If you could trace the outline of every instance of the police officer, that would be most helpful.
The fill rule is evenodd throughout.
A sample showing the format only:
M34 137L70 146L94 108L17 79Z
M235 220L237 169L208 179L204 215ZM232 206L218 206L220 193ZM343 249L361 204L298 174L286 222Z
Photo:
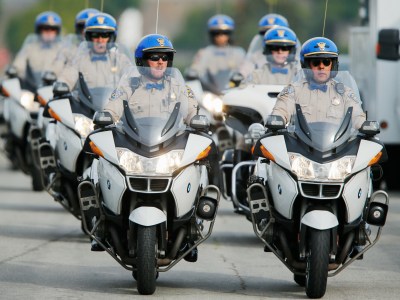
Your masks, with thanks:
M22 48L17 54L13 64L17 72L17 76L27 84L26 80L33 80L36 82L30 82L27 88L31 89L35 89L40 82L41 76L43 71L53 71L53 63L61 46L60 32L61 32L62 21L60 17L57 13L51 11L47 11L37 15L34 26L35 30L35 35L29 35L26 39ZM28 78L29 72L31 72L35 78Z
M80 44L85 38L84 30L86 21L88 18L100 13L97 9L92 8L88 8L78 12L75 18L75 34L70 34L63 38L61 48L58 54L54 63L56 72L55 73L59 74L66 65L72 62L73 58L76 54Z
M245 59L243 63L238 70L242 77L245 78L249 76L254 69L261 68L266 62L266 58L264 54L265 40L265 33L270 29L276 26L280 26L289 28L289 24L286 18L279 14L266 14L259 20L258 25L258 35L254 36L249 46Z
M281 115L287 123L295 112L295 104L299 103L308 122L314 122L320 120L342 121L348 107L353 107L352 122L354 128L358 129L366 119L366 116L362 109L360 100L355 95L352 89L335 80L338 69L338 57L339 53L336 45L329 39L322 37L315 37L305 42L301 50L300 58L302 67L304 69L305 78L288 85L279 95L271 115Z
M168 75L167 68L172 67L175 50L172 44L168 38L162 35L156 34L150 34L141 39L135 51L135 58L139 73L135 73L124 76L117 88L113 93L105 109L112 114L114 121L118 121L123 116L123 100L128 101L129 106L133 114L138 117L147 116L161 116L169 111L174 104L171 95L175 95L175 98L183 97L188 100L188 113L184 120L186 124L190 124L190 120L197 112L197 102L190 88L183 86L176 80Z
M296 44L297 40L296 35L292 30L286 27L276 26L268 30L265 34L263 39L264 43L264 54L266 58L266 63L263 64L261 68L254 70L246 81L256 84L269 84L286 85L290 82L292 78L301 67L295 57L296 51Z
M128 54L121 50L122 48L114 43L117 33L117 24L115 20L111 15L104 13L98 13L87 19L84 32L86 41L81 44L76 55L71 63L66 66L59 77L59 81L66 82L70 89L73 89L79 78L79 73L82 74L86 83L89 88L98 87L104 87L115 88L124 72L132 65L129 58Z
M209 19L207 26L210 38L212 44L198 51L190 68L190 74L195 74L200 80L203 85L203 88L219 94L220 91L211 90L213 88L207 80L208 71L213 76L217 76L218 73L227 73L227 85L229 80L229 74L239 68L245 57L245 51L240 47L232 46L232 34L235 28L234 20L228 16L224 15L215 15Z

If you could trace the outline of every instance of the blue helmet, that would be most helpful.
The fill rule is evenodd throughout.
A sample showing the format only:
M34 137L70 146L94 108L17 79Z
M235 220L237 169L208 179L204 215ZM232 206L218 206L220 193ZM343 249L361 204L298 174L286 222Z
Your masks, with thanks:
M289 48L289 56L287 61L293 61L295 57L297 40L296 34L292 30L287 27L279 26L275 26L267 31L264 35L263 39L264 43L264 54L266 54L268 59L270 58L271 52L273 48L278 46L285 47Z
M234 20L230 17L226 15L219 14L214 16L209 19L207 24L208 30L210 33L217 32L225 32L229 34L235 29L235 25Z
M36 17L34 25L35 33L39 34L42 27L49 27L54 28L57 30L57 34L59 34L61 30L62 22L62 20L60 16L56 13L52 11L47 11L40 14Z
M333 60L332 71L337 71L339 62L338 61L339 52L337 47L334 42L327 38L323 37L315 37L306 41L303 45L300 54L300 60L302 68L310 68L309 64L309 60L313 58L330 58Z
M110 42L114 42L116 38L117 34L117 23L115 19L110 15L105 13L100 13L98 14L90 17L86 20L85 27L85 39L90 42L92 33L110 33L111 35L109 43Z
M169 57L168 63L168 67L172 67L173 59L175 51L171 42L167 37L159 34L150 34L143 37L139 42L137 47L135 51L135 60L137 66L147 66L146 57L148 55L155 52L160 53L166 53Z
M86 20L91 17L101 12L96 9L92 8L89 8L79 11L75 18L75 30L76 34L80 34L85 27Z
M277 14L267 14L261 18L258 24L259 28L259 34L264 35L266 31L274 26L278 26L289 27L289 24L286 18L281 15Z

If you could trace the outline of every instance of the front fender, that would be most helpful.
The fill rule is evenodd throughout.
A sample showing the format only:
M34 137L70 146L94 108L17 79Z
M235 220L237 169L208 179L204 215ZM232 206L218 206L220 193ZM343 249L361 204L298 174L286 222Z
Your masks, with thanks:
M138 208L137 208L132 211L129 217L129 220L134 223L144 226L151 226L162 223L166 221L166 216L164 212L157 208L153 207L147 207L143 206Z
M302 217L301 222L303 224L308 226L309 227L314 228L320 230L324 230L336 227L339 224L336 215L328 211L322 210L314 210L307 213Z

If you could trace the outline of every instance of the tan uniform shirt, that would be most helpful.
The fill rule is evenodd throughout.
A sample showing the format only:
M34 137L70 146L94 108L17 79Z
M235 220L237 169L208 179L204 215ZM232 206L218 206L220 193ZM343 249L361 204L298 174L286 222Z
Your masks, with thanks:
M26 79L26 75L27 65L29 64L33 72L38 75L38 80L40 77L44 71L51 71L55 72L53 62L55 61L57 54L61 48L61 41L58 40L52 43L46 43L42 42L38 36L34 35L27 36L27 38L23 46L16 56L13 65L17 71L18 77L22 79Z
M88 49L86 55L77 55L72 62L73 63L67 65L59 76L58 81L66 82L70 89L72 90L77 82L79 77L79 71L83 74L85 81L89 88L102 87L114 88L117 86L120 79L127 69L132 66L131 62L127 56L114 48L112 48L106 52L105 56L106 60L93 60L94 54Z
M233 71L237 70L242 63L244 59L245 55L245 51L240 47L233 46L219 47L212 45L210 45L198 51L192 64L190 68L191 69L196 71L200 78L206 75L208 70L211 74L216 74L222 70L229 70Z
M282 67L274 67L269 63L264 64L261 68L253 71L246 81L255 84L262 84L281 85L285 85L289 84L296 73L300 68L297 62L292 62L294 63L289 63Z
M179 85L177 80L173 78L162 80L156 84L162 84L164 88L159 89L153 88L146 88L147 84L154 84L144 76L134 78L138 80L138 84L137 88L132 87L131 78L127 78L125 82L122 79L118 87L111 96L110 100L106 105L104 110L109 111L112 115L114 121L118 121L123 116L123 101L127 100L130 108L134 116L139 118L151 116L154 117L168 117L171 113L178 100L185 106L180 111L187 112L187 116L183 117L186 124L190 124L190 120L197 112L197 107L198 103L189 87Z
M360 101L351 89L338 82L331 78L327 83L327 88L326 92L316 89L310 90L308 81L305 80L296 82L287 86L278 96L277 101L271 114L282 116L287 123L295 112L295 104L300 104L303 114L308 122L314 122L322 120L332 121L334 123L341 122L348 108L353 106L352 120L353 128L359 129L366 118L366 116L362 109Z
M79 45L83 39L79 39L81 38L75 34L70 34L63 38L62 43L62 45L55 59L53 68L56 74L60 74L64 68L66 66L71 64L74 58L77 54Z

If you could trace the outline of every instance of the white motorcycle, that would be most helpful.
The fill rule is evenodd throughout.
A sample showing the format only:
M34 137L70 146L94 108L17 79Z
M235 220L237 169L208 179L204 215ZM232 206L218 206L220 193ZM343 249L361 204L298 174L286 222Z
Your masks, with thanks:
M67 84L59 82L54 85L54 98L46 103L43 113L43 119L53 119L55 130L51 127L46 126L48 132L51 128L53 138L49 140L42 140L38 146L38 155L42 178L46 189L52 197L76 217L80 219L80 210L77 192L78 181L79 177L86 176L84 173L91 166L91 160L82 151L85 140L94 127L92 119L95 112L102 109L112 93L113 88L88 88L82 74L79 74L79 80L77 93L70 93Z
M366 121L358 131L352 128L352 107L348 108L346 115L342 120L325 119L319 122L307 123L301 108L297 103L295 119L286 128L283 119L279 116L271 116L267 122L268 132L259 139L254 147L254 155L260 158L257 163L257 168L247 192L253 227L256 234L264 243L266 252L273 252L294 274L294 281L305 288L307 296L311 298L319 298L325 295L328 277L336 275L357 259L361 259L366 251L376 244L379 238L387 216L389 200L387 193L383 191L372 191L371 167L386 159L385 146L374 136L380 132L378 122ZM358 95L357 87L351 85L352 79L346 83ZM335 79L343 83L338 73Z
M222 179L221 191L225 199L231 199L237 212L244 213L250 221L250 209L247 203L245 190L247 186L247 179L253 171L256 161L250 154L250 148L264 132L264 127L267 117L271 112L275 104L277 96L284 87L283 85L263 85L248 84L228 91L222 98L226 125L239 133L243 137L236 137L244 139L243 143L249 147L248 156L242 151L231 149L224 151L220 164ZM243 193L239 192L242 188ZM239 158L240 154L243 157Z
M197 115L191 120L191 130L182 121L187 112L188 104L186 98L181 99L184 92L169 92L169 98L162 102L167 105L162 114L154 117L134 115L124 100L124 115L121 122L116 125L105 126L113 123L109 112L97 112L93 122L101 128L88 135L85 146L86 151L95 157L91 170L91 180L83 181L78 188L85 229L92 239L126 269L132 271L132 275L137 281L137 288L140 294L153 294L156 288L156 280L158 273L168 271L182 259L193 262L197 260L197 246L210 236L217 212L220 195L218 187L209 184L208 170L210 155L216 156L216 147L210 136L202 132L208 130L209 123L203 116ZM183 79L178 70L167 70L172 79L185 89ZM143 99L151 99L152 94L150 89Z

